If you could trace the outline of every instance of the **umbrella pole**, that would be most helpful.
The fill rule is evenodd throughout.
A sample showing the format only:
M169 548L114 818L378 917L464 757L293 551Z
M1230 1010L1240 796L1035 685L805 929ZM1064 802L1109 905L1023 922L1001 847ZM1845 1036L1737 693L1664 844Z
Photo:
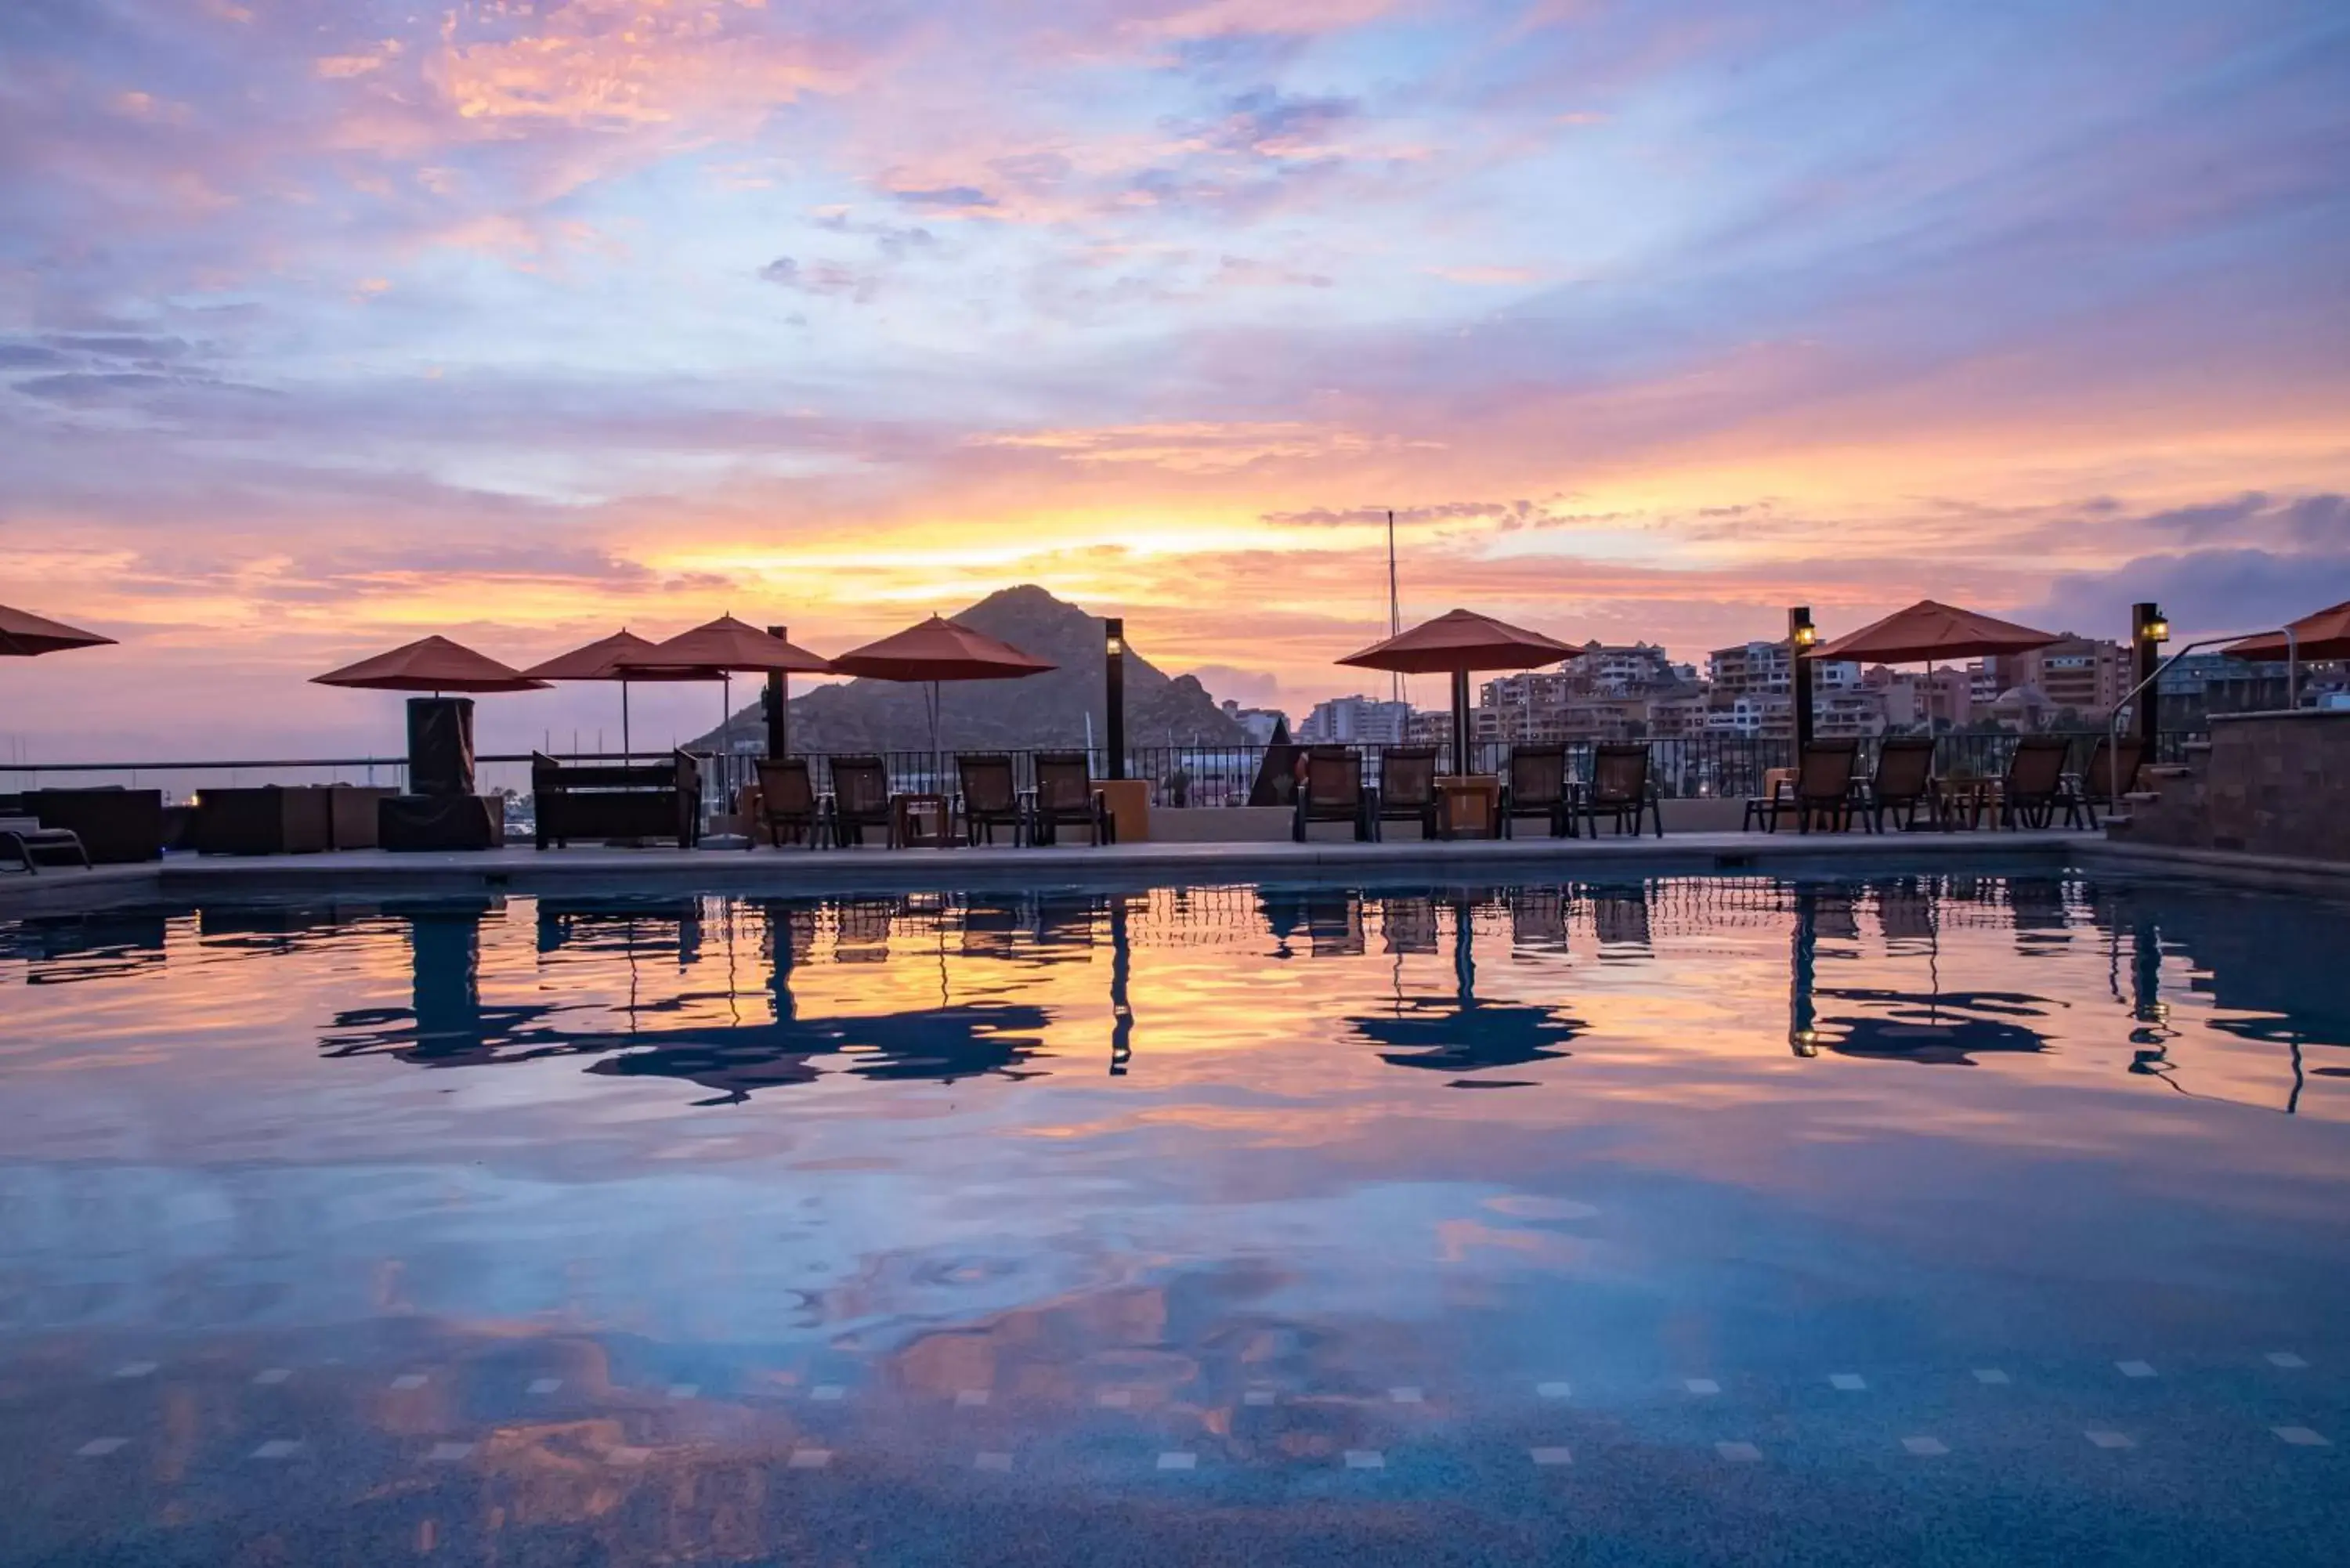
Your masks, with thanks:
M623 748L622 760L624 766L630 759L629 682L624 678L620 682L622 700L622 710Z
M1466 775L1471 772L1468 732L1469 711L1469 674L1463 670L1452 671L1451 680L1454 769L1456 774Z

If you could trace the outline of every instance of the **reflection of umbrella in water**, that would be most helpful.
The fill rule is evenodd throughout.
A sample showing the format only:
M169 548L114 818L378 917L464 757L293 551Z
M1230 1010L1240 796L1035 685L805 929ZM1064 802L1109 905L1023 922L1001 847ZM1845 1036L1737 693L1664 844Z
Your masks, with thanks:
M1826 1017L1818 1042L1827 1050L1845 1056L1906 1060L1929 1064L1973 1065L1976 1054L2037 1053L2046 1050L2046 1039L2038 1031L2012 1020L2044 1016L2044 999L2022 993L1979 992L1919 993L1854 988L1820 990L1821 999L1874 1005L1884 1012Z
M1562 1058L1572 1054L1562 1048L1588 1026L1580 1020L1561 1016L1552 1008L1524 1004L1498 1004L1482 1001L1474 995L1473 923L1468 900L1454 900L1456 994L1451 998L1396 996L1391 1013L1352 1016L1347 1021L1357 1035L1381 1047L1380 1059L1392 1065L1464 1073ZM1459 1079L1446 1086L1470 1088L1530 1086L1532 1080Z

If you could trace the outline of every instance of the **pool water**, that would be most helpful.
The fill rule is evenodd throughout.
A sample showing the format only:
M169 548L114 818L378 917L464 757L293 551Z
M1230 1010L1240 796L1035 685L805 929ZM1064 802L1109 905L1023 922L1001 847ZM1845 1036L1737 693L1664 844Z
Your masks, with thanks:
M2350 1560L2350 1008L2339 905L2189 883L1989 874L1856 881L1698 877L1617 886L1217 887L817 900L616 897L143 909L0 923L0 1563L2335 1563Z

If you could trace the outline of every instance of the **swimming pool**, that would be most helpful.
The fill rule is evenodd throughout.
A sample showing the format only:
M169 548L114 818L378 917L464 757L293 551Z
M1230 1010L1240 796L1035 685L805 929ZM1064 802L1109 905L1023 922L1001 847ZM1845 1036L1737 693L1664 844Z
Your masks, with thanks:
M597 897L130 909L0 925L0 1562L390 1562L2327 1563L2350 1555L2350 1005L2334 904L2192 884L2041 870L1843 881L1716 877L1608 885L1212 887L820 900Z

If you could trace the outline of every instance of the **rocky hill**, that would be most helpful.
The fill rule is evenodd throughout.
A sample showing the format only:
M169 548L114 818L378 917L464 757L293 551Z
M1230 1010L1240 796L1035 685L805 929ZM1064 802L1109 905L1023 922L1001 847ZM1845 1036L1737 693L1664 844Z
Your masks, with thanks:
M941 687L941 742L948 750L1017 749L1085 744L1088 715L1097 740L1107 732L1104 708L1104 634L1101 619L1032 584L996 592L951 618L1058 665L1055 670L1021 680L947 683ZM794 752L918 751L931 744L923 686L859 680L812 690L790 702L789 738ZM1241 744L1246 736L1192 676L1170 678L1135 652L1130 636L1125 666L1128 744ZM737 738L764 733L764 718L756 701L739 711L733 725ZM715 746L715 732L685 743L698 752Z

